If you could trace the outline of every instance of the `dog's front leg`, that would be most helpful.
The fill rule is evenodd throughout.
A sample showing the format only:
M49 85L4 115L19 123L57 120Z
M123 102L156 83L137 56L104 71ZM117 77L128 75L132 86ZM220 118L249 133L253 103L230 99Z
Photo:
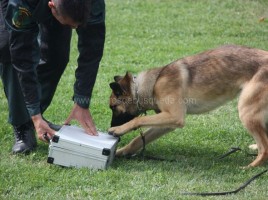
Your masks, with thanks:
M128 132L129 132L137 127L138 128L135 124L137 123L137 118L141 118L139 117L138 117L120 126L118 126L112 127L108 129L108 133L111 135L117 136L121 136Z
M154 115L137 117L130 121L120 126L112 127L108 130L109 134L111 134L115 136L120 136L134 129L141 127L149 127L168 128L180 128L184 126L184 115L180 116L181 115L172 115L171 113L167 112L162 112Z
M143 140L141 136L139 135L130 142L130 143L123 147L118 150L117 149L116 156L134 155L132 154L134 154L143 147ZM175 129L169 128L149 128L144 134L145 145L155 140L165 134Z

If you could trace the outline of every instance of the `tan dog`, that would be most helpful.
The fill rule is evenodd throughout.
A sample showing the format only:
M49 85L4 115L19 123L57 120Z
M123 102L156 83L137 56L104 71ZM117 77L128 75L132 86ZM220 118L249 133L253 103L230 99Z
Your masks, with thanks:
M268 133L267 129L268 119L268 52L257 49L232 45L224 46L195 55L180 59L169 64L163 67L151 69L147 71L142 72L135 77L128 73L123 77L115 76L115 82L109 84L113 91L110 97L110 107L113 111L112 126L108 133L118 136L122 135L134 129L141 127L151 127L145 134L145 138L146 144L175 129L183 127L186 114L200 114L211 110L233 99L240 93L238 106L239 116L243 124L255 140L258 148L258 157L248 166L257 166L268 160ZM118 150L116 154L119 155L133 154L137 151L142 148L142 138L138 136L126 146ZM155 110L157 114L148 116L138 116L148 110Z

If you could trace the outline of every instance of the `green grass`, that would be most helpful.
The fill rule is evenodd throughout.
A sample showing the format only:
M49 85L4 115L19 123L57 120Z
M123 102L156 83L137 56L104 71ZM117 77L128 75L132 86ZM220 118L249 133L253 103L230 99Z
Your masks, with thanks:
M0 94L0 125L0 199L132 199L215 199L215 197L205 197L183 196L179 193L188 191L197 192L233 190L257 173L267 168L267 163L265 166L246 170L239 168L250 163L254 158L246 155L246 151L242 151L222 160L215 159L233 146L238 146L244 150L254 141L242 126L238 118L236 100L208 114L192 116L187 116L185 128L173 132L147 146L146 154L173 159L177 159L177 162L145 161L116 159L107 171L98 171L86 169L76 169L64 168L46 163L48 148L47 144L39 142L37 150L27 156L15 156L10 153L13 142L12 128L6 123L8 114L6 101L2 88ZM91 108L92 115L98 128L104 131L109 128L111 113L108 107L108 100L110 92L109 85L114 75L123 74L127 71L135 73L148 68L165 65L176 59L225 44L239 44L268 50L268 2L264 0L202 0L198 1L190 0L107 0L107 34L105 50L94 91ZM68 115L73 104L71 100L77 54L76 45L76 35L74 34L72 54L68 68L63 76L52 104L45 114L46 118L57 123L62 123ZM216 199L250 199L263 200L268 198L267 174L254 182L239 194L222 197ZM119 146L126 144L139 132L136 131L122 137ZM264 22L259 22L260 17L265 17Z

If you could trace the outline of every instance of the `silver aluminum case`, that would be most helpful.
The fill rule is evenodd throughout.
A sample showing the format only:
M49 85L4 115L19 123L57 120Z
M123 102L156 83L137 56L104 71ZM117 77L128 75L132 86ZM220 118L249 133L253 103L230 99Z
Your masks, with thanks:
M104 133L100 132L98 136L91 136L86 133L83 129L76 126L63 126L55 135L50 141L48 158L47 161L49 163L63 166L68 167L74 167L78 168L85 167L95 169L107 169L108 166L110 166L114 158L117 145L119 138L114 137Z

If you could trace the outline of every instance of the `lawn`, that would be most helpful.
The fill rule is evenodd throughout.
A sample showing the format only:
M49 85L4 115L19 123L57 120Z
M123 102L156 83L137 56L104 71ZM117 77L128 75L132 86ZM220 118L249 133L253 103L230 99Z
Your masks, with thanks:
M267 168L267 164L253 169L241 169L255 158L247 155L248 145L254 142L252 138L243 127L239 121L237 109L237 99L207 114L187 116L186 125L183 129L174 131L155 142L147 146L145 154L177 160L176 162L145 160L137 160L115 159L111 167L105 171L100 171L85 169L64 168L46 163L49 145L39 142L36 151L26 156L22 155L18 156L10 154L13 143L12 129L6 121L8 115L7 104L1 84L0 107L1 112L0 121L0 181L0 199L122 199L216 199L215 197L182 196L182 192L212 192L234 190L253 176ZM107 11L106 16L107 34L104 54L94 89L91 110L95 123L99 130L105 131L109 128L111 115L108 105L108 100L110 92L109 85L114 75L125 74L126 70L135 74L142 70L167 64L174 60L225 44L239 44L268 50L268 2L264 0L139 0L106 0L106 7ZM70 62L61 80L52 104L45 114L46 118L56 123L62 123L68 115L73 104L71 100L77 56L76 42L77 38L74 32ZM217 199L249 199L263 200L268 198L267 182L268 174L264 175L253 182L242 191L234 195L217 197ZM239 146L243 150L221 160L216 158L235 146ZM122 137L119 146L123 146L140 132L135 131Z

